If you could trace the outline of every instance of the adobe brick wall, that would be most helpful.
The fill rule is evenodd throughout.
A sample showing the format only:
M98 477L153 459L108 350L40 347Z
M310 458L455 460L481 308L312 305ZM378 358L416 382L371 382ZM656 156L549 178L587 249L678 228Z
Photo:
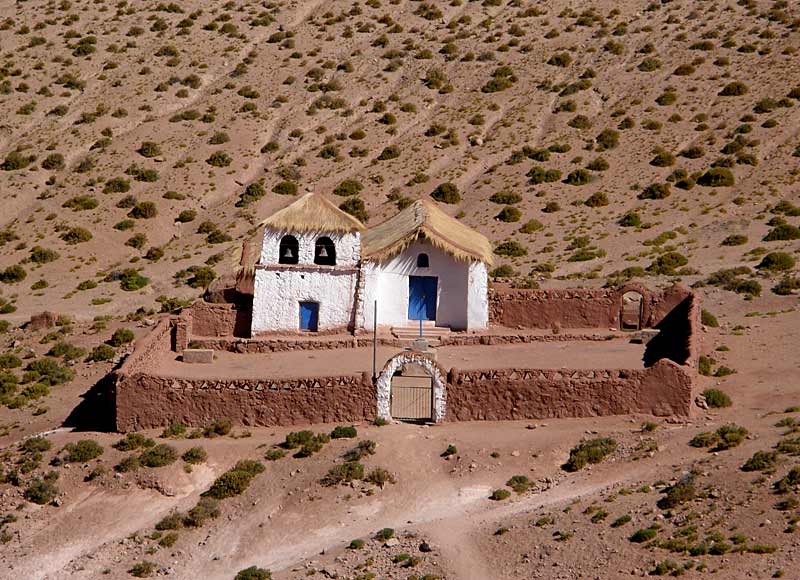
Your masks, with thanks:
M675 285L665 290L651 290L640 284L632 283L619 288L555 289L514 289L504 284L497 284L490 290L489 302L490 323L510 328L552 328L556 323L563 328L615 328L619 326L622 297L626 292L633 291L640 293L643 297L642 312L642 328L654 327L676 306L693 293L683 285Z
M344 423L375 419L377 404L376 393L369 374L326 377L248 380L214 379L205 380L165 377L140 372L119 376L114 388L116 403L116 429L121 432L161 427L176 422L191 426L201 426L217 419L226 418L238 425L253 426L304 425L319 423Z
M488 369L464 372L453 368L449 374L447 389L447 419L453 421L484 420L510 420L579 417L637 413L665 416L673 415L686 416L690 413L692 397L692 374L671 360L662 360L646 370L578 370Z

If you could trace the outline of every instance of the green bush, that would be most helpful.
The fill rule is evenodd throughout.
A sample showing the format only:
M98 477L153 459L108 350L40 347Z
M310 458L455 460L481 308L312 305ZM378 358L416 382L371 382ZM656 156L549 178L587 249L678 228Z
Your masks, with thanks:
M204 448L200 446L196 446L188 449L181 455L182 460L190 464L198 464L202 463L206 461L208 456Z
M17 368L22 366L22 360L14 354L10 353L3 353L0 357L0 369L8 369Z
M706 326L710 327L715 328L719 327L719 323L715 315L705 309L701 309L701 323Z
M697 183L703 186L710 187L729 187L734 185L735 181L733 174L729 169L722 167L713 167L705 172L704 174L697 179Z
M225 167L229 166L232 162L232 158L227 152L223 151L216 151L209 156L206 160L206 163L214 167Z
M76 373L73 369L63 366L55 359L51 358L40 358L28 364L27 370L35 373L37 380L45 382L51 386L68 382L74 379Z
M716 408L722 408L729 407L733 404L730 398L725 392L715 388L710 388L703 391L703 394L709 407Z
M60 235L60 238L69 245L74 245L87 242L93 238L92 233L84 228L78 227L72 227Z
M272 192L281 195L296 195L298 190L298 184L292 181L283 181L278 183L273 187Z
M149 158L156 157L162 154L160 147L157 143L150 141L145 141L141 143L140 148L136 151L144 157Z
M173 511L158 522L154 526L157 531L176 530L183 528L183 518L179 512Z
M115 331L110 339L109 338L108 344L114 347L118 347L130 343L134 340L135 336L132 330L125 328L120 328Z
M461 201L460 193L458 188L453 182L446 182L439 185L431 192L430 196L435 200L444 203L451 204L455 204Z
M618 146L619 134L616 130L610 129L606 129L596 136L595 141L597 145L597 150L602 151L614 149Z
M72 443L68 443L64 448L66 453L64 460L69 463L84 463L92 460L103 454L104 450L102 446L93 440L85 439Z
M346 199L343 203L339 205L339 209L351 215L362 222L367 222L369 217L363 200L353 196Z
M359 461L364 458L375 453L376 443L371 440L361 440L356 446L345 453L343 457L347 461Z
M84 349L75 346L65 341L61 340L56 343L47 353L47 356L60 357L67 361L75 360L83 357L86 353Z
M655 275L676 275L676 268L687 265L688 263L688 259L680 253L672 251L658 256L647 268L648 272Z
M353 438L357 437L357 429L353 426L336 426L332 431L330 435L331 439L348 438Z
M517 80L517 78L514 74L512 69L508 66L502 66L495 69L492 74L492 78L487 83L482 86L481 91L485 93L491 93L503 91L511 87Z
M636 211L630 210L619 219L618 224L623 227L637 227L641 225L641 217Z
M152 447L155 445L155 441L139 433L129 433L111 446L120 451L132 451L144 447Z
M384 528L380 530L375 534L375 539L382 541L386 541L390 539L394 536L394 529L390 528Z
M787 241L800 239L800 227L794 226L790 224L783 223L777 225L771 230L768 233L763 239L763 241Z
M244 492L249 485L253 477L259 473L263 472L264 468L262 464L256 461L248 460L241 460L232 468L224 473L214 481L211 487L207 491L203 493L203 497L208 497L219 500L235 496Z
M265 569L259 568L255 566L251 566L238 572L234 580L271 580L272 576L270 571Z
M658 528L651 527L649 528L640 529L635 532L629 537L629 541L636 543L643 543L651 540L655 538L658 532Z
M735 81L727 84L719 91L718 96L740 96L746 94L748 91L748 87L743 83L739 81Z
M523 475L514 475L506 482L506 486L510 487L514 491L519 494L524 493L529 490L532 484L528 477Z
M607 195L603 192L596 192L584 201L584 205L592 208L601 207L609 205L609 201Z
M527 255L528 253L527 249L514 240L503 242L496 247L494 251L495 254L508 257L519 257Z
M544 229L544 225L540 221L535 219L531 219L521 226L519 230L522 233L527 234L531 234L538 231Z
M209 497L201 497L196 506L189 511L183 521L183 526L197 528L202 527L207 520L219 517L220 513L217 501Z
M511 494L508 490L502 489L495 489L489 497L489 499L496 501L501 501L509 498Z
M388 483L396 483L395 477L387 470L377 466L364 477L364 481L382 488Z
M217 419L203 428L203 436L207 438L215 438L215 437L228 435L232 429L232 422L228 419Z
M733 424L724 425L717 429L716 433L718 440L716 447L713 449L716 451L729 449L740 445L748 434L748 430L743 427Z
M137 563L130 569L128 571L132 576L140 578L149 577L154 573L158 566L154 563L149 561L144 560Z
M705 448L710 447L716 444L718 440L716 433L712 432L703 432L698 434L691 439L688 444L693 447L700 448Z
M574 170L568 174L564 181L564 183L575 186L580 186L588 184L591 181L592 177L591 173L588 170L581 168Z
M320 482L323 485L329 487L356 480L362 480L364 477L364 466L357 462L347 462L342 464L333 466L323 478Z
M519 193L511 191L500 191L493 194L489 199L491 202L503 205L510 205L518 203L522 200L522 196Z
M152 468L165 466L173 463L177 460L178 456L177 450L172 446L165 444L158 444L153 447L147 449L140 455L139 460L143 466Z
M696 491L692 477L688 477L683 480L667 488L665 496L658 501L658 507L662 509L671 509L694 499L696 495Z
M265 455L265 458L269 461L276 461L286 456L286 450L278 448L274 448L268 450Z
M570 450L569 458L564 466L564 470L573 472L581 469L588 464L595 464L599 463L616 449L617 445L616 441L611 438L598 438L594 439L581 441L578 445Z
M334 188L333 193L339 196L350 196L359 194L363 189L363 185L359 181L351 179L346 179L341 182Z
M744 472L761 471L766 471L772 469L777 464L778 454L776 451L756 451L745 463L741 468Z
M738 246L746 244L748 241L748 237L744 235L738 234L731 234L721 241L721 246Z
M777 493L786 493L790 491L796 491L800 485L800 466L795 466L783 477L775 483L775 489Z
M646 187L637 197L643 200L661 200L671 196L670 183L653 183Z
M23 494L25 499L33 503L40 505L44 505L54 501L60 491L53 482L44 480L39 478L34 478L27 486Z
M756 267L757 269L775 272L790 270L795 267L796 261L790 254L783 252L771 252L763 257L760 263Z
M48 451L52 448L52 443L46 437L40 436L36 436L25 440L20 446L20 450L24 453L28 454L41 453Z
M512 206L506 206L495 216L497 220L507 223L511 223L518 222L521 218L522 214L520 210Z
M144 201L136 204L127 215L131 218L136 219L150 219L155 218L158 214L157 206L154 202L148 201Z

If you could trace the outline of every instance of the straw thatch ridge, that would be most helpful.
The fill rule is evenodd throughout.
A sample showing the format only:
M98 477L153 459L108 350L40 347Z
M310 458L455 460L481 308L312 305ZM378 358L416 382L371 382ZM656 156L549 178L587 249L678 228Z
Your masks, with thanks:
M346 233L363 231L365 227L359 220L336 207L333 203L323 196L316 193L308 193L290 205L266 218L260 225L269 228L290 233L304 233L318 231L323 232Z
M488 239L447 214L433 203L426 200L417 200L399 213L380 224L369 229L362 237L361 245L363 258L376 261L384 261L402 252L418 239L423 238L429 243L461 261L480 261L489 265L493 263L492 246Z

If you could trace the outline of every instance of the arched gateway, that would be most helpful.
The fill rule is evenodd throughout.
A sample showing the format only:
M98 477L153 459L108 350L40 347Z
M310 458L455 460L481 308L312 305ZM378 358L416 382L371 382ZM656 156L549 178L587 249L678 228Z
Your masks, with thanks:
M390 420L394 418L411 419L423 421L442 422L446 413L446 385L447 375L443 368L432 358L418 351L404 351L391 358L383 368L377 380L377 416L386 420ZM393 417L393 380L400 369L406 367L414 367L421 368L430 378L430 394L426 395L424 390L422 396L430 396L430 417L423 416L409 417ZM402 391L410 387L396 385L395 402ZM426 387L412 387L411 388L423 389Z

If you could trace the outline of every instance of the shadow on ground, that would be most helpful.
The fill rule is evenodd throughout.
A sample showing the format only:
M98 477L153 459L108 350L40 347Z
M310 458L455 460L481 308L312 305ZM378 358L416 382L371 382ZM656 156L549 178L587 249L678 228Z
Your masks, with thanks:
M81 395L81 402L76 406L65 420L62 426L78 431L111 432L116 431L115 420L115 410L113 393L114 385L114 373L110 372Z

